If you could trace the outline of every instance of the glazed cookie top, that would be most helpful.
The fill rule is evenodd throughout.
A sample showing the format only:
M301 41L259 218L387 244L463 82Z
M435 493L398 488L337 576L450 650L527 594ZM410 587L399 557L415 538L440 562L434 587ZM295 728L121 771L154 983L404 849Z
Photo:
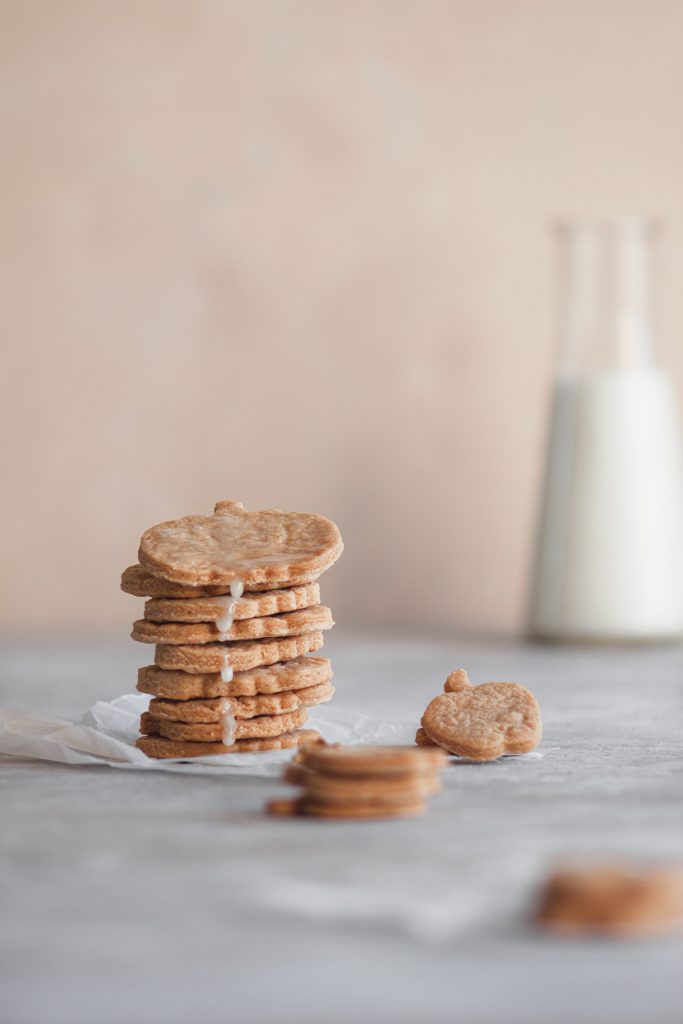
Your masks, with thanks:
M265 584L275 588L309 581L334 563L344 549L341 537L335 524L321 515L306 513L289 513L274 509L250 512L238 501L222 501L217 504L211 516L193 515L159 524L147 530L142 536L138 555L140 563L152 573L172 582L194 586L223 585L239 580L247 587Z

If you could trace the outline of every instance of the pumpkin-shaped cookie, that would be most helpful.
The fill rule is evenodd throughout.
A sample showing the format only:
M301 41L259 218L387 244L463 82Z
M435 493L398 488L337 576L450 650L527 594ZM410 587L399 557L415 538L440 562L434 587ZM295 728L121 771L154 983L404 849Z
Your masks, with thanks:
M274 509L250 512L238 501L222 501L217 504L211 516L193 515L162 523L148 529L141 537L138 561L150 572L173 582L192 586L227 585L239 580L246 590L265 586L278 588L307 582L315 578L336 561L344 548L336 524L322 516L308 513L289 513Z
M422 726L428 738L453 754L481 761L493 760L503 755L529 752L536 747L541 737L541 717L538 702L531 692L516 683L493 682L476 686L468 685L460 676L457 688L434 698L427 707L422 719Z

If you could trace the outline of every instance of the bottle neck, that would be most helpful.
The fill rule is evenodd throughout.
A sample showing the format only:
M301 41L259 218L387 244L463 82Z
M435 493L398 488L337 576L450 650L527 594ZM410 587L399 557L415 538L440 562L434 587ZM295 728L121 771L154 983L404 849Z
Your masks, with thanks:
M635 219L622 219L610 223L571 226L560 229L561 247L562 315L560 335L560 371L564 376L615 369L636 370L654 366L654 350L650 320L649 283L649 223Z

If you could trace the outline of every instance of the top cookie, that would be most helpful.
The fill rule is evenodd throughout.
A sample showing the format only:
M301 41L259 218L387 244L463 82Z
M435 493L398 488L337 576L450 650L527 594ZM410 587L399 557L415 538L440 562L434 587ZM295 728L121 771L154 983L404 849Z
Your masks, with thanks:
M249 513L240 502L222 501L217 504L212 516L191 515L178 520L164 522L149 529L142 536L138 555L140 563L151 572L173 582L195 586L224 585L240 579L246 587L265 585L275 588L308 581L319 575L337 560L344 547L336 524L319 515L306 513L288 513L273 509Z

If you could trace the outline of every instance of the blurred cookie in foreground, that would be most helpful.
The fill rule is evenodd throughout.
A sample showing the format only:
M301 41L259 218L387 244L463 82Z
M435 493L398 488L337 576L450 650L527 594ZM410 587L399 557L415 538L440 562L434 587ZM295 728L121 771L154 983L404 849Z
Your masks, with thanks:
M683 929L683 865L662 865L608 861L560 867L551 874L543 887L534 917L535 922L539 927L562 936L597 936L621 938L655 937Z
M299 815L333 819L377 819L415 816L424 812L427 798L440 791L439 773L448 759L437 746L425 751L406 746L353 746L331 745L321 742L308 745L300 750L283 775L283 782L297 787L302 791L296 799L270 801L267 812L274 815Z

